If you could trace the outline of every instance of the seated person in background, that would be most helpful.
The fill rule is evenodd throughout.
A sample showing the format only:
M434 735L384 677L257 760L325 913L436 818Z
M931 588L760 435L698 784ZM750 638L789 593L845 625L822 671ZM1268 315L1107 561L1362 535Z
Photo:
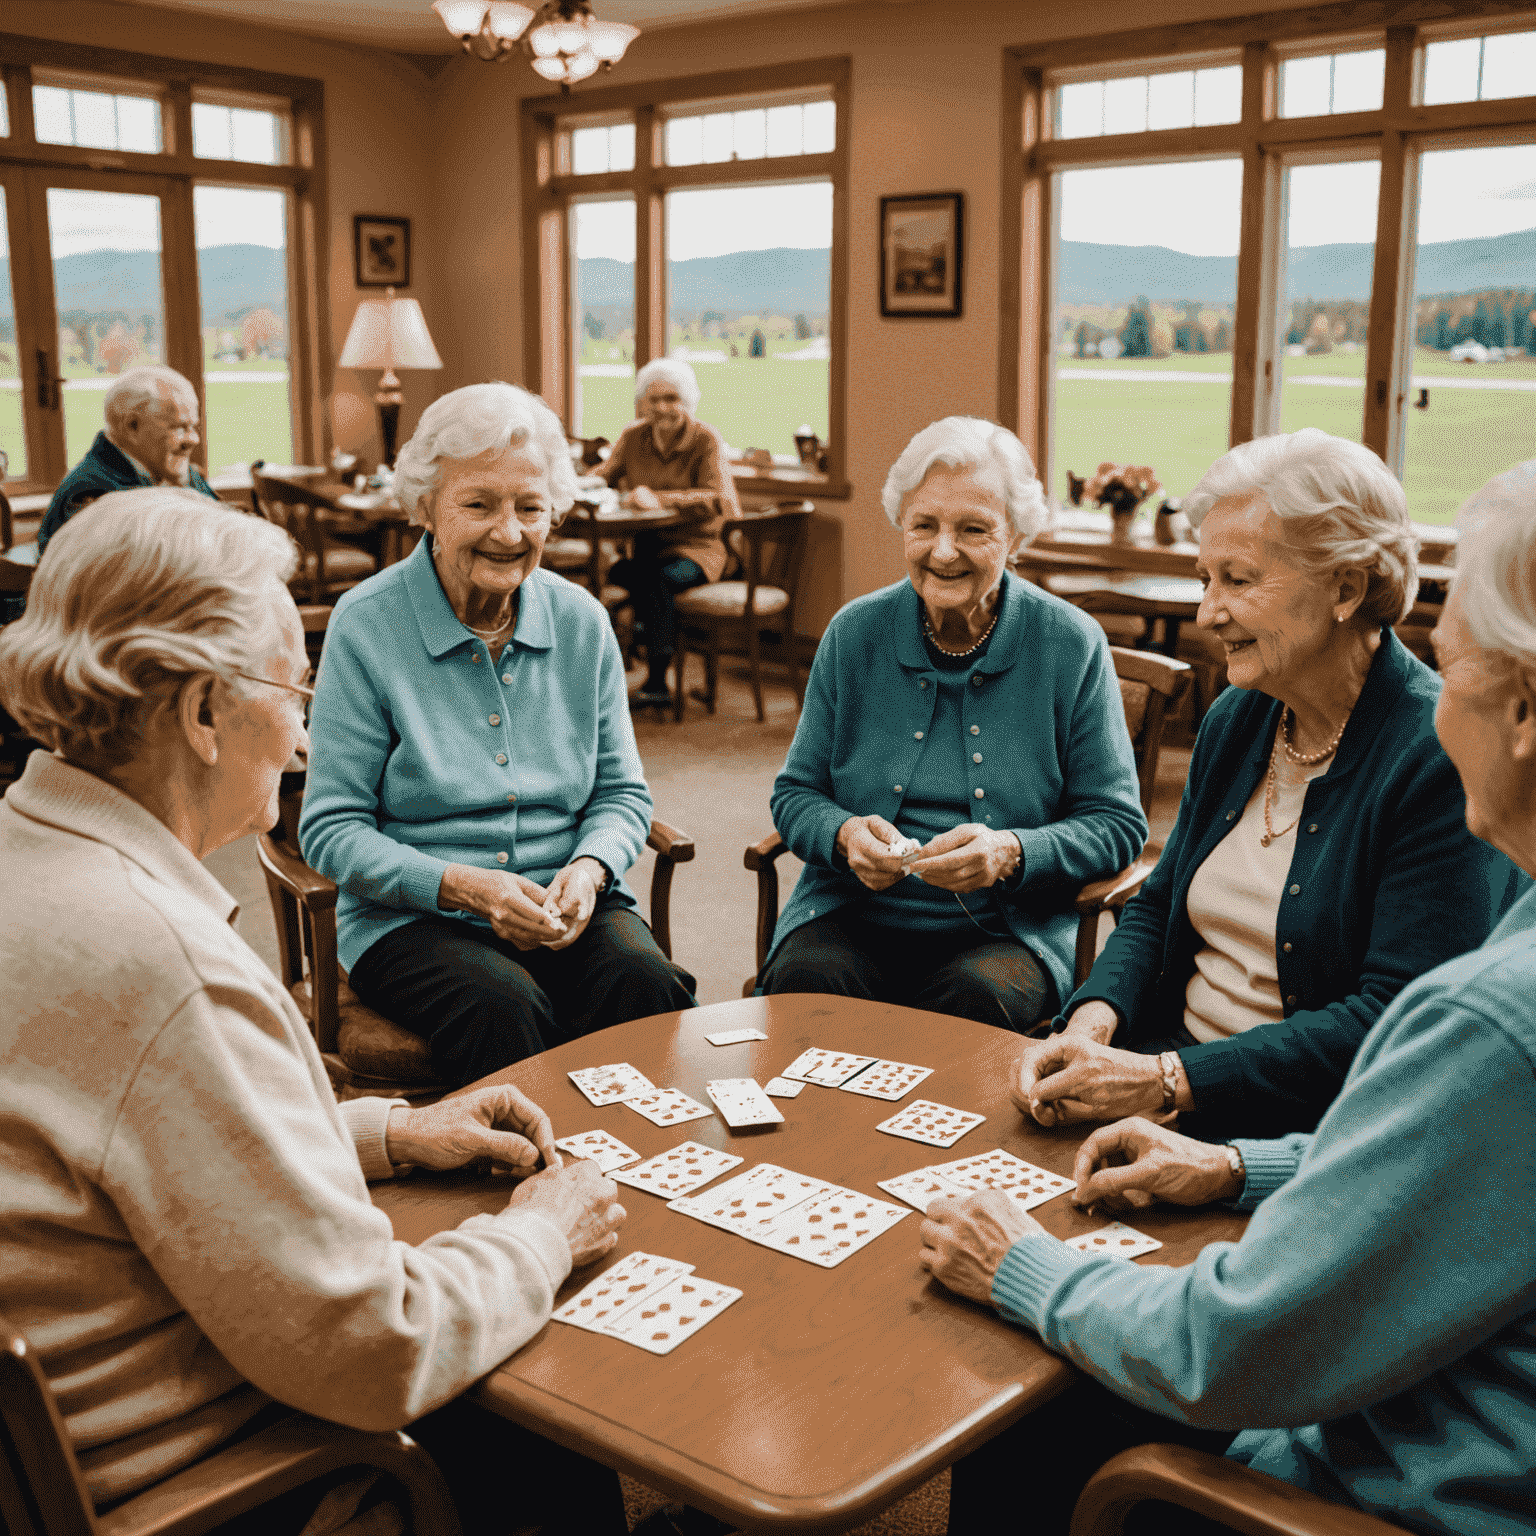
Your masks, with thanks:
M901 1003L1022 1031L1053 1012L1073 977L1077 889L1132 862L1148 833L1120 692L1102 628L1078 609L1007 572L1008 557L1037 527L1045 502L1028 455L1012 432L976 418L950 417L919 431L892 468L882 494L886 514L902 534L909 579L851 602L835 616L816 652L799 726L771 799L775 827L805 867L783 912L759 983L764 993L822 992ZM904 838L921 847L906 854L891 845Z
M0 634L0 696L52 753L35 752L0 806L0 1310L27 1335L52 1383L93 1499L103 1506L151 1485L277 1415L276 1403L364 1429L411 1427L450 1477L467 1531L568 1514L572 1531L626 1529L614 1475L464 1403L443 1407L540 1330L569 1271L610 1251L623 1215L614 1186L585 1161L561 1170L548 1117L513 1087L488 1088L422 1111L374 1097L337 1104L310 1032L282 985L234 931L235 903L198 862L214 849L275 822L281 770L304 741L304 630L285 587L296 553L280 529L177 488L111 493L62 531L37 575L27 616ZM514 1186L509 1204L413 1247L397 1241L366 1185L408 1164L447 1169L484 1156L529 1174L542 1154L547 1170Z
M1536 893L1527 888L1482 946L1408 984L1375 1023L1315 1134L1210 1146L1136 1118L1093 1132L1078 1153L1076 1202L1116 1210L1161 1198L1183 1206L1233 1198L1255 1213L1240 1242L1211 1244L1188 1267L1142 1266L1070 1250L1000 1194L934 1203L922 1228L922 1264L956 1292L994 1306L1091 1376L954 1468L950 1530L989 1529L983 1513L1028 1485L1032 1531L1064 1533L1076 1493L1094 1468L1130 1444L1175 1440L1219 1448L1253 1468L1427 1536L1528 1536L1536 1503L1536 1227L1528 1218L1536 1176ZM1536 460L1493 480L1463 510L1456 583L1433 638L1444 685L1437 704L1438 735L1463 780L1467 826L1532 874L1536 864Z
M598 472L622 494L622 505L642 510L664 508L680 513L685 520L680 526L634 535L632 557L616 562L605 579L629 591L646 646L649 673L635 702L660 705L669 702L666 676L675 648L676 623L672 594L721 579L727 559L721 531L728 519L739 517L740 509L720 433L695 417L701 393L694 372L686 362L662 358L644 365L635 376L635 400L640 419L626 427Z
M448 1083L466 1084L568 1039L639 1017L692 1006L695 981L662 954L621 877L646 844L652 807L627 707L623 661L606 612L584 589L538 566L551 525L571 507L576 484L560 422L543 402L519 388L496 382L453 391L430 406L396 460L395 494L427 532L411 555L344 594L331 617L311 719L312 749L299 837L307 862L338 885L337 945L352 988L371 1008L429 1040L435 1069Z
M1525 881L1502 854L1467 832L1464 793L1433 731L1441 680L1402 646L1390 627L1411 607L1417 586L1415 545L1402 486L1371 451L1313 428L1242 444L1216 461L1183 505L1202 535L1199 568L1206 586L1197 622L1225 644L1229 682L1201 726L1176 824L1155 869L1111 936L1088 978L1061 1011L1066 1033L1025 1047L1013 1096L1042 1125L1178 1110L1187 1133L1211 1139L1311 1129L1337 1093L1361 1040L1400 990L1421 973L1482 943Z
M135 367L115 380L103 396L105 428L97 434L88 453L56 488L38 535L39 554L61 527L83 507L110 491L171 484L188 487L205 497L218 498L189 457L199 442L199 402L194 388L188 379L166 366Z

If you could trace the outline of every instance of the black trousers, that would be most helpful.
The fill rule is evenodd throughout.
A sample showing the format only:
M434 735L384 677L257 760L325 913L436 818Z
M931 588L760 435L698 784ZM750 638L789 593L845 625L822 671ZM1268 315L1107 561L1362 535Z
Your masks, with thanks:
M677 625L672 595L706 583L708 579L701 567L690 558L671 553L654 533L635 536L632 557L614 562L605 580L628 591L634 607L636 623L644 634L648 662L653 675L659 675L675 651Z
M562 1043L629 1020L695 1006L696 979L666 958L638 913L610 893L603 894L585 932L569 948L523 951L482 927L447 915L423 918L388 932L367 950L350 972L350 983L363 1003L430 1042L434 1066L445 1081L461 1086Z
M1058 1006L1054 981L1031 951L1013 939L995 939L974 926L962 932L930 932L886 927L866 922L847 907L811 920L787 936L765 966L758 982L763 994L822 993L900 1004L1021 1031L1052 1015Z
M1175 1443L1217 1454L1223 1453L1234 1437L1232 1433L1196 1429L1133 1405L1086 1377L958 1462L952 1468L948 1531L952 1536L1020 1529L1032 1536L1068 1536L1071 1515L1082 1488L1097 1469L1121 1451L1147 1443ZM1131 1536L1231 1536L1227 1528L1170 1505L1150 1501L1133 1509L1125 1530Z

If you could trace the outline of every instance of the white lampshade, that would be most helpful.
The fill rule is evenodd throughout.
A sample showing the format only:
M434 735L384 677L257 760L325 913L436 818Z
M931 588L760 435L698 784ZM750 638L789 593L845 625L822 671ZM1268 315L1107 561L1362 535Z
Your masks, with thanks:
M600 66L599 60L590 49L585 49L566 59L566 80L571 83L584 79L597 72Z
M514 41L522 34L535 14L532 8L517 3L513 0L492 0L486 19L491 33L499 39L509 42Z
M543 78L555 83L565 79L565 62L557 56L555 57L535 57L530 62L531 68Z
M418 301L413 298L396 298L391 288L383 300L364 300L358 304L337 367L366 369L440 369L443 364L430 336Z
M487 0L433 0L432 8L440 17L451 34L459 38L473 35L479 32L488 8Z
M608 21L593 21L588 32L588 44L598 61L612 63L621 59L630 42L639 34L639 29L631 25Z

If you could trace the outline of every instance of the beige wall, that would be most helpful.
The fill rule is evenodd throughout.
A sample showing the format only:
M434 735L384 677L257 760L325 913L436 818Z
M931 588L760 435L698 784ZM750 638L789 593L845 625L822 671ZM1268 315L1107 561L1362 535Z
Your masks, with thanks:
M412 218L413 264L411 293L421 301L428 326L441 349L447 324L442 297L450 279L435 241L432 160L437 144L429 131L436 88L412 63L393 54L162 9L78 0L10 0L0 8L0 30L62 41L317 78L325 82L329 219L329 299L332 357L338 356L361 292L353 285L352 214L387 213ZM442 374L405 372L402 439L425 405L440 392ZM337 387L371 397L379 375L349 371L338 374ZM376 438L364 450L371 460L380 454Z

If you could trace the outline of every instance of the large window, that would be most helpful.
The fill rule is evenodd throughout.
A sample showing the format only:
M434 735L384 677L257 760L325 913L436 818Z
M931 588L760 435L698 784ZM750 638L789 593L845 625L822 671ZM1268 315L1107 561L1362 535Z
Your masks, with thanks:
M320 388L326 305L313 245L293 240L294 229L325 227L313 159L321 102L319 83L223 68L205 89L181 62L3 36L5 131L0 137L0 184L8 249L42 258L7 263L0 281L0 447L8 452L11 490L51 488L83 454L103 422L103 399L114 378L142 363L166 363L191 379L203 402L203 462L212 474L262 458L278 462L321 454Z
M1011 166L1020 218L1004 222L1003 293L1019 290L1019 308L1005 305L1001 413L1018 423L1055 498L1104 459L1153 465L1169 495L1182 495L1229 444L1310 425L1366 443L1402 477L1415 519L1442 524L1489 475L1531 455L1536 399L1536 41L1526 11L1501 19L1469 4L1465 22L1359 30L1359 11L1343 6L1013 49L1020 140Z
M813 478L817 495L844 493L844 285L833 279L845 260L848 63L837 59L650 86L603 90L524 102L524 191L527 312L539 322L528 327L527 377L561 412L572 435L613 439L632 418L635 369L668 354L691 362L702 389L699 417L718 429L739 458L742 488L772 490L774 480ZM802 468L794 439L806 427L829 449L826 473Z

